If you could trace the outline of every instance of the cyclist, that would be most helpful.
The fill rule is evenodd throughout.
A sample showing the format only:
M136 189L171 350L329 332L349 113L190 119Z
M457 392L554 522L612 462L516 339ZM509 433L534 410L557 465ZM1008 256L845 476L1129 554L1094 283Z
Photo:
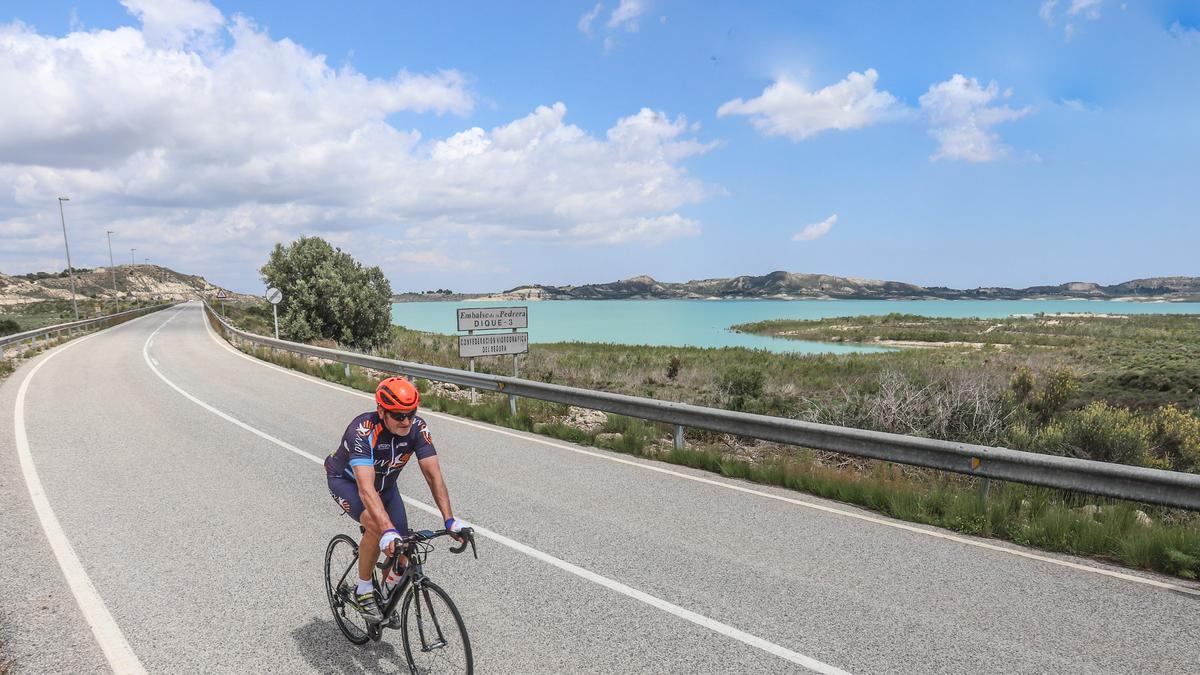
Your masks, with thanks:
M378 624L383 620L372 583L374 568L382 551L394 556L396 542L408 529L405 507L396 487L398 475L414 454L448 530L456 533L468 524L454 517L434 446L425 421L416 415L420 397L417 389L405 378L391 377L379 382L375 394L376 410L356 416L344 432L340 445L324 461L330 493L343 510L365 528L359 547L359 576L350 598L368 623Z

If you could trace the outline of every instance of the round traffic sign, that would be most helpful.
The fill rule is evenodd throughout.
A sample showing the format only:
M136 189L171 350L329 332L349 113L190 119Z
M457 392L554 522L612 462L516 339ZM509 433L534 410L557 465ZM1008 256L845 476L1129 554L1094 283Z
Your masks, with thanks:
M283 294L279 289L273 287L267 289L266 295L266 299L273 304L278 304L282 300Z

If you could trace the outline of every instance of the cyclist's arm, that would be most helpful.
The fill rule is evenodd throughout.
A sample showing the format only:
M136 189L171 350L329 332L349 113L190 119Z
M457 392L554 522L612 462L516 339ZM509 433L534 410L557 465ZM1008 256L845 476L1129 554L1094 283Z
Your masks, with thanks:
M447 488L444 482L437 456L431 455L418 461L419 466L428 484L433 498L441 514L444 521L452 518L453 514Z
M369 516L372 522L382 524L381 532L394 528L380 496L374 486L376 475L374 467L361 465L353 467L354 475L357 483L359 496L364 506L364 510Z

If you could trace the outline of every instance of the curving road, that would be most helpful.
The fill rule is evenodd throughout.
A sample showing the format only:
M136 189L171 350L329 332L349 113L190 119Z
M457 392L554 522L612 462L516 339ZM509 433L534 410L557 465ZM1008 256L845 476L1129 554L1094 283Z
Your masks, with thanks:
M480 672L848 672L853 673L1200 672L1200 588L1179 581L893 521L834 502L427 413L457 513L480 527L480 560L437 552L426 568L454 596L468 623ZM357 531L328 496L320 463L352 416L372 406L365 395L250 360L222 343L204 323L199 305L190 303L61 346L23 365L0 386L0 490L6 507L0 525L0 640L15 672L359 672L396 671L402 656L398 634L389 631L381 643L356 648L341 638L325 603L322 574L324 546L333 533ZM414 527L438 526L420 471L410 468L400 480Z

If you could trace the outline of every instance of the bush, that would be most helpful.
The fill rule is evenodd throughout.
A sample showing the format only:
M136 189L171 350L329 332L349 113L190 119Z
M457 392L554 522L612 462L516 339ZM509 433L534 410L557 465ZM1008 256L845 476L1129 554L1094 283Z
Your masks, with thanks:
M1192 413L1181 411L1172 404L1158 409L1150 419L1151 439L1155 452L1161 458L1166 467L1176 470L1194 472L1200 471L1200 419Z
M294 341L306 342L321 338L330 339L347 346L361 348L370 347L381 343L390 336L391 316L391 287L379 267L364 268L350 256L317 237L302 237L286 247L277 243L269 260L260 270L264 283L282 290L283 299L279 306L281 334Z
M1024 403L1034 388L1035 380L1032 372L1028 366L1021 366L1014 374L1011 378L1009 385L1017 403Z
M718 384L718 389L728 400L729 405L735 410L742 410L748 401L756 399L762 395L764 382L764 375L762 371L753 367L741 366L734 366L723 373Z
M1029 402L1029 408L1036 416L1039 422L1043 424L1047 423L1061 410L1064 405L1078 390L1078 385L1072 372L1067 369L1049 371L1044 379L1041 387Z
M1152 459L1151 448L1151 427L1143 418L1129 409L1114 407L1102 401L1090 403L1086 408L1067 414L1060 423L1064 447L1077 456L1095 460L1128 464L1146 464Z
M0 320L0 336L3 336L19 332L21 330L20 326L16 321L9 319Z
M666 376L668 380L673 380L678 376L681 366L681 362L678 356L672 355L669 360L666 372Z

